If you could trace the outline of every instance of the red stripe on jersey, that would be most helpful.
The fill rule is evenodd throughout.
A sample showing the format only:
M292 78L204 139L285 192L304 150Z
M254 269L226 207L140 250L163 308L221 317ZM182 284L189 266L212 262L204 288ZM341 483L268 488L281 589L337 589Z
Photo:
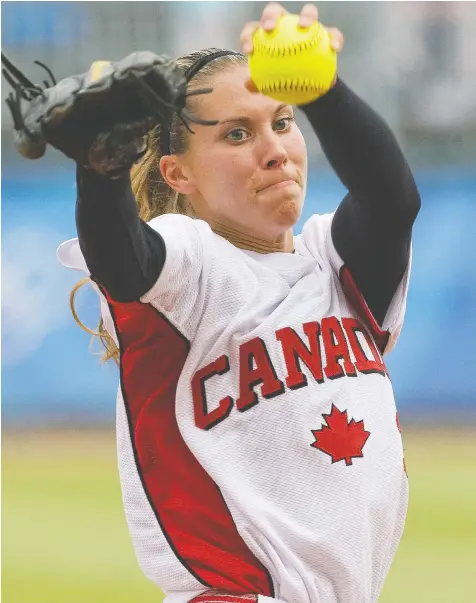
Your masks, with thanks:
M113 301L104 290L114 321L121 351L121 386L127 413L137 468L146 494L163 533L175 555L193 576L205 586L239 594L257 593L273 597L273 590L270 575L248 548L239 534L219 489L188 448L178 428L175 410L175 399L177 383L189 351L189 342L151 305L138 302L120 303Z
M343 266L340 271L339 278L346 296L365 325L369 330L381 354L383 354L389 338L390 333L381 329L358 288L348 268Z
M191 599L188 603L256 603L257 599L257 594L233 595L221 592L214 590L209 590Z

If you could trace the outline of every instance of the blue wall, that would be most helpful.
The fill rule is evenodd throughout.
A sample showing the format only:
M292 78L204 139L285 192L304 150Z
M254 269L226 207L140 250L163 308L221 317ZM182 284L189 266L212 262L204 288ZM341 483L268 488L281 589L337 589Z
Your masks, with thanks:
M90 337L76 326L69 312L68 291L80 276L59 266L55 256L56 246L65 239L75 236L74 221L75 176L69 165L65 170L42 172L26 180L19 171L3 173L2 194L2 379L3 417L7 423L24 424L37 422L113 420L117 372L114 365L103 366L89 351ZM407 419L431 420L443 416L466 422L476 420L476 174L449 171L417 174L417 178L423 201L423 206L414 230L413 269L405 326L397 348L387 359L402 416ZM344 190L336 178L326 173L311 176L306 209L300 224L312 213L332 211L343 196ZM95 327L98 309L95 294L80 295L79 310L86 323Z

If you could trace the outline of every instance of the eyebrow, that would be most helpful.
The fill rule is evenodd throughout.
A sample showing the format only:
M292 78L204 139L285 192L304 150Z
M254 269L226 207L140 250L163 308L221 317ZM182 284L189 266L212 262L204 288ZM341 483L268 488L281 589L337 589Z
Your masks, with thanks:
M223 120L218 123L222 124L229 123L231 122L249 124L252 120L248 117L244 116L236 116L238 117L233 117ZM285 108L290 106L291 105L285 103L278 106L274 114L275 115L282 111Z

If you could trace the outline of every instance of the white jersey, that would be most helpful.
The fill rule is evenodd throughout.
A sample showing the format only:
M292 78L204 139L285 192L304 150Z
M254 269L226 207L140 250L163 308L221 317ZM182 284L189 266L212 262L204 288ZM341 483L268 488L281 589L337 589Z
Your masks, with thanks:
M116 331L104 304L102 314L121 347L121 386L116 407L119 466L126 517L140 565L147 576L163 589L171 603L183 603L211 588L238 594L253 593L291 603L376 603L403 530L408 493L401 438L391 383L382 357L396 342L403 321L410 267L395 294L381 329L376 323L333 246L330 234L332 214L312 216L295 240L295 253L260 254L239 249L213 232L205 222L178 215L163 215L150 223L165 239L167 261L155 285L139 302L121 303L108 300ZM74 265L68 258L78 246L73 240L59 249L64 264Z

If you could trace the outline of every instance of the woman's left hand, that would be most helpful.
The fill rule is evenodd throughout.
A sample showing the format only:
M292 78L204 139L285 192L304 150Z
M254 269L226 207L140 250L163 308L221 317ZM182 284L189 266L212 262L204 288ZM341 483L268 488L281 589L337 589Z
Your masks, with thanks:
M285 8L276 2L269 2L264 9L260 21L250 22L245 25L240 36L240 46L243 53L248 54L252 54L253 50L253 33L260 27L269 32L275 28L280 17L289 13ZM300 13L299 24L301 27L308 28L316 21L318 21L318 10L316 5L312 4L305 4ZM326 28L330 35L331 43L331 47L337 52L341 52L344 44L344 37L341 31L336 28Z

